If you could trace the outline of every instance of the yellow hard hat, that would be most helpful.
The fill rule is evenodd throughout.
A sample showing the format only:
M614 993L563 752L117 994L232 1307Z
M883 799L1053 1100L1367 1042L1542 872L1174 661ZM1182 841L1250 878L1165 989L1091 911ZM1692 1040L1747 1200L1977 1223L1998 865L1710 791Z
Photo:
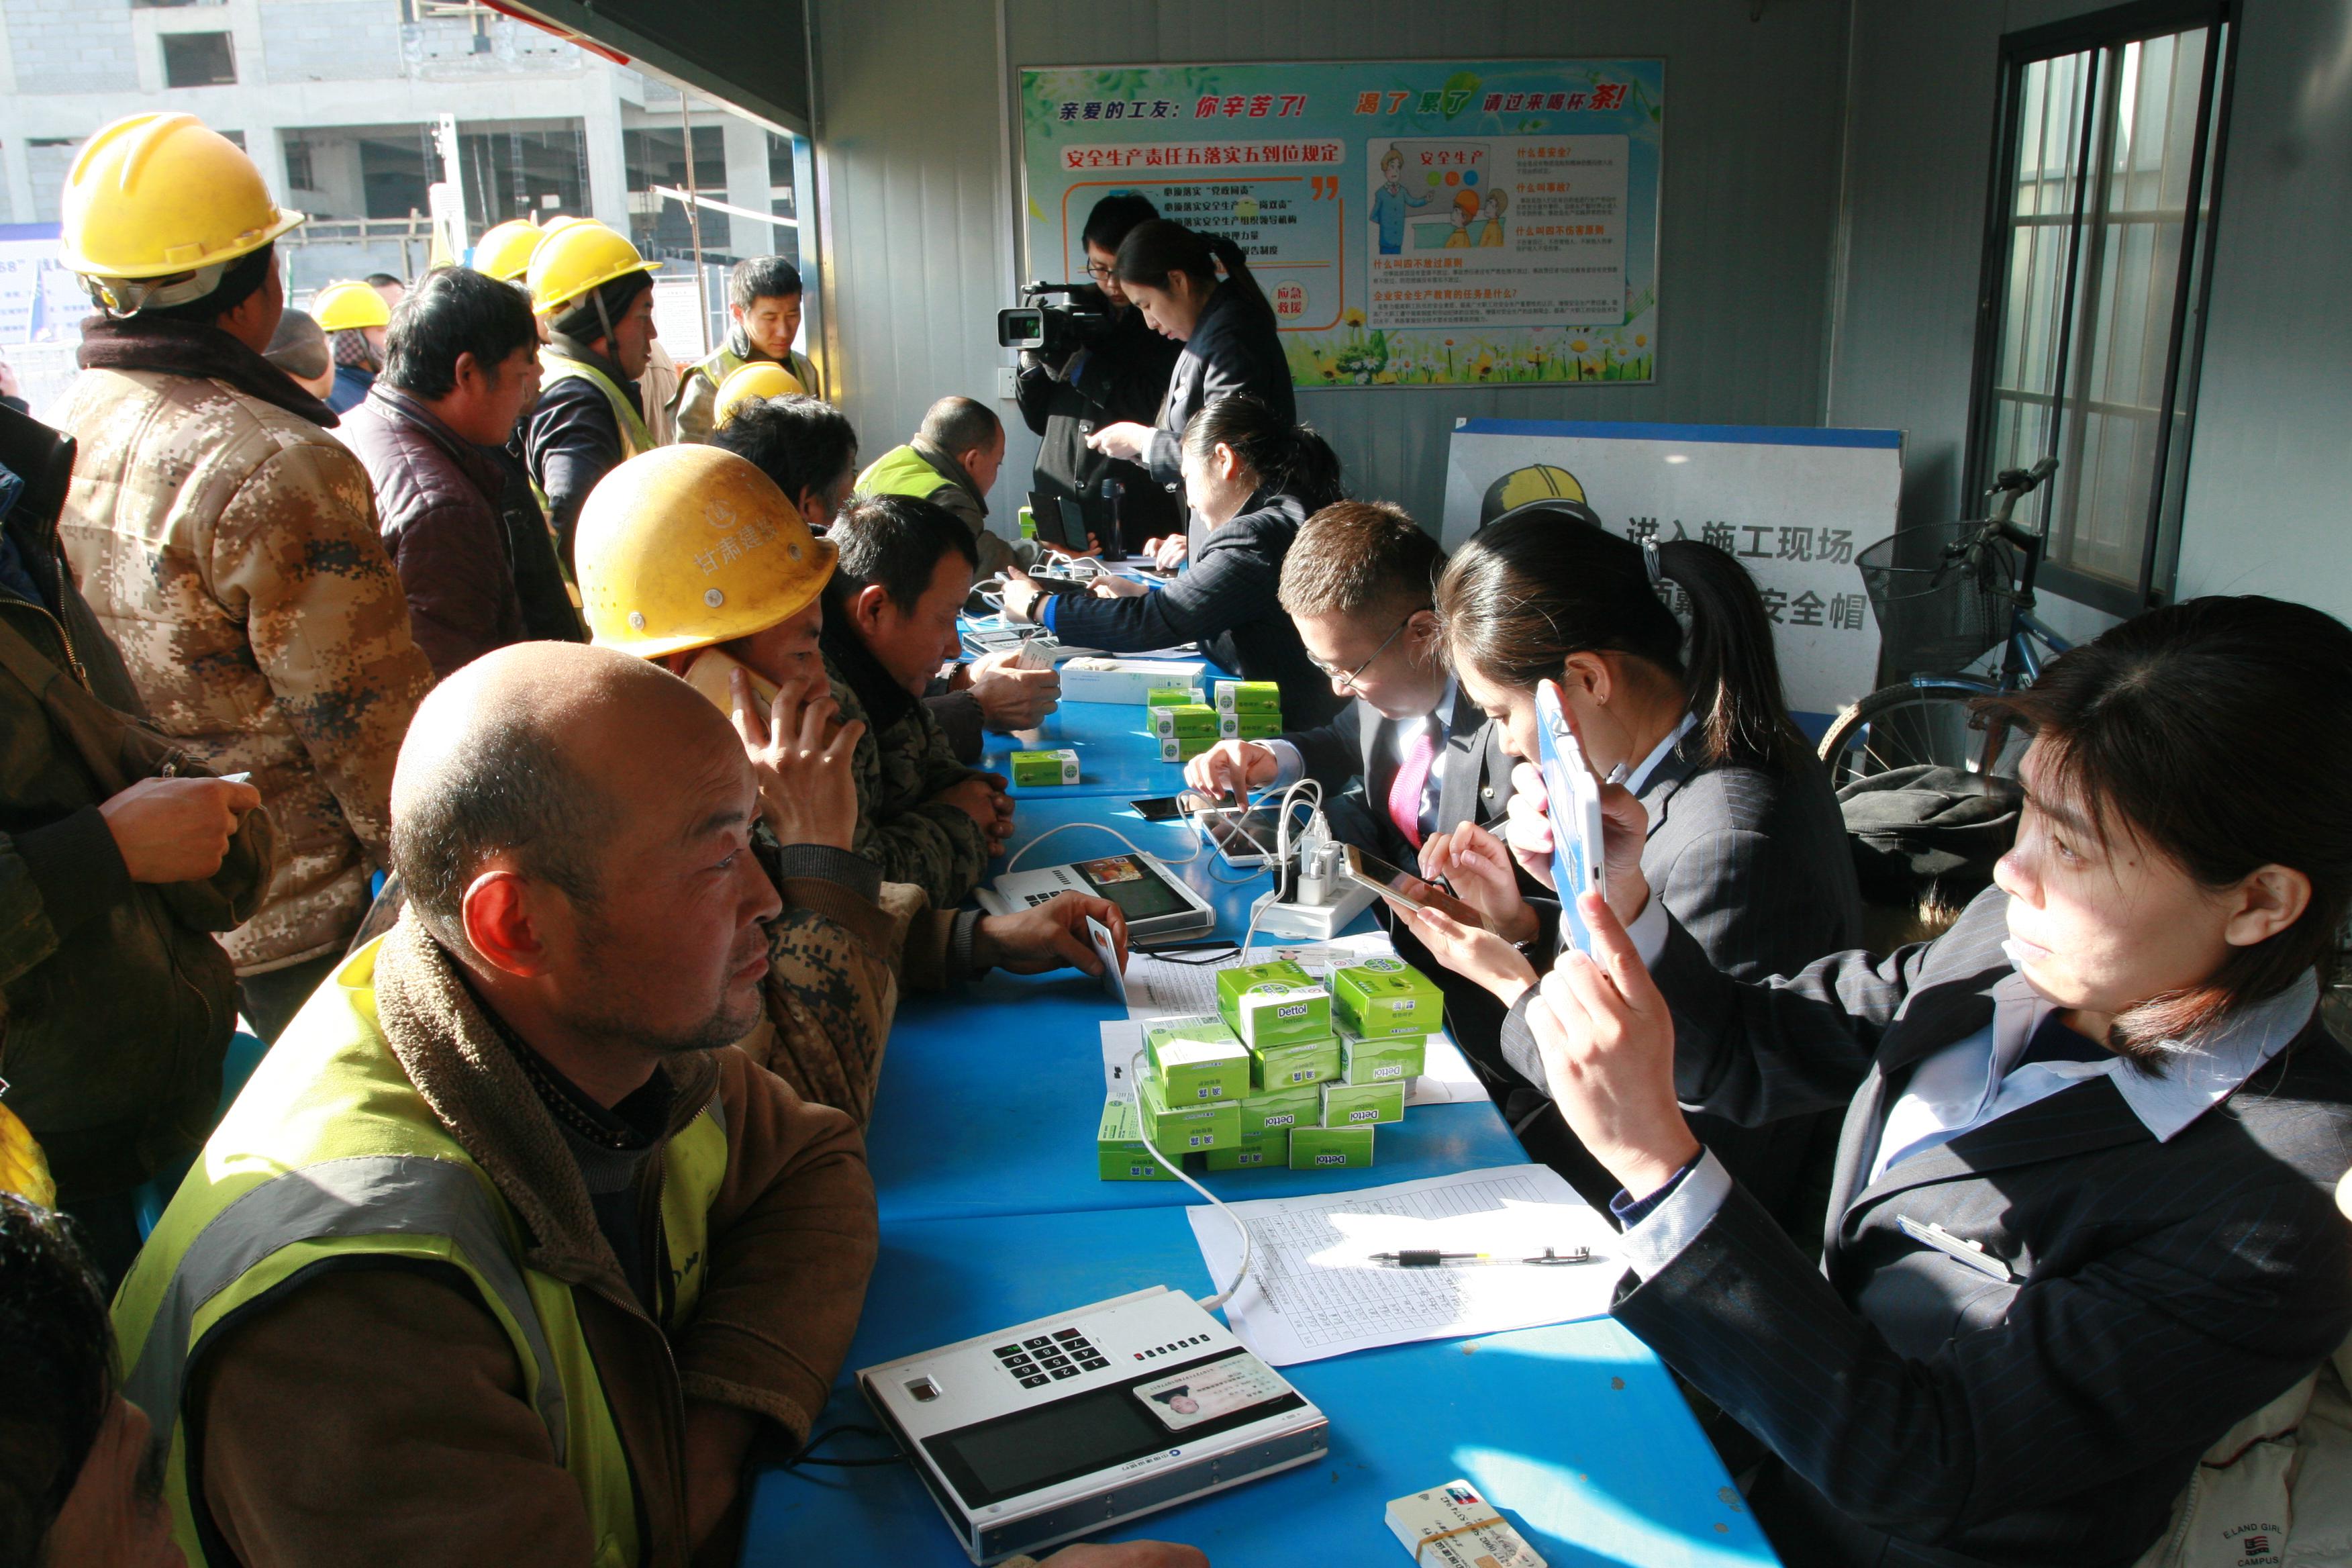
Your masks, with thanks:
M336 331L389 326L390 310L373 288L362 281L337 281L321 288L313 298L310 310L323 331Z
M838 549L816 535L765 471L734 453L700 444L658 447L625 461L596 485L581 510L575 539L578 583L594 643L648 658L754 635L796 615L813 601L834 573Z
M518 281L523 278L534 252L544 237L546 233L528 219L516 219L497 225L484 233L472 248L472 268L492 278L507 281Z
M594 220L585 220L547 231L530 259L526 276L534 310L540 315L553 315L562 306L631 272L656 270L660 263L646 261L629 239Z
M257 250L307 220L304 214L280 209L271 198L257 168L245 152L187 113L144 112L120 119L97 132L78 153L66 178L61 197L60 259L72 271L91 279L133 280L168 278L218 268ZM201 298L217 280L210 277L187 298ZM130 290L143 304L153 290Z
M1598 522L1580 481L1570 471L1551 464L1534 464L1511 470L1492 482L1482 499L1480 523L1482 528L1517 508L1541 502L1550 502L1555 510Z
M755 361L741 364L725 377L717 389L713 408L713 425L725 425L738 405L744 402L805 394L807 389L786 367L772 361Z

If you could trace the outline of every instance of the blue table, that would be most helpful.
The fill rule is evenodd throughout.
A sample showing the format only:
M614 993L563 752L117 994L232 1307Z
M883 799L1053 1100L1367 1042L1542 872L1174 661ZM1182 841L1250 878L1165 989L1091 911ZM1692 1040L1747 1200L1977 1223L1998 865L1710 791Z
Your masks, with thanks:
M1146 710L1138 705L1066 701L1036 728L1010 736L991 732L985 734L980 767L1010 777L1012 752L1074 748L1080 753L1081 778L1076 785L1014 786L1011 793L1020 801L1076 795L1134 798L1177 794L1183 786L1181 765L1160 761L1158 741L1144 730Z
M1102 1539L1171 1539L1199 1546L1218 1568L1402 1568L1408 1560L1382 1521L1386 1500L1463 1476L1497 1501L1539 1554L1557 1568L1767 1568L1775 1559L1661 1363L1623 1329L1605 1320L1469 1339L1398 1346L1293 1366L1286 1374L1330 1417L1327 1459L1149 1517ZM1182 1212L1160 1210L886 1223L881 1254L856 1341L820 1425L873 1420L849 1377L856 1368L1158 1283L1202 1295L1212 1287ZM742 1561L747 1566L806 1563L819 1542L827 1560L946 1567L967 1561L910 1469L891 1468L767 1471L756 1482ZM871 1451L871 1443L852 1436L830 1446L839 1458Z
M1775 1560L1660 1362L1622 1328L1606 1320L1465 1340L1389 1347L1290 1368L1293 1382L1332 1419L1328 1459L1156 1515L1106 1539L1161 1538L1198 1544L1220 1568L1404 1563L1381 1518L1387 1500L1465 1476L1497 1500L1541 1555L1555 1565L1730 1568ZM1183 1209L1193 1194L1181 1184L1100 1182L1091 1143L1102 1098L1098 1023L1118 1011L1097 983L1068 973L1037 977L992 976L953 995L907 999L888 1043L868 1152L878 1194L883 1246L856 1340L819 1426L872 1420L850 1379L856 1368L1159 1283L1202 1296L1212 1289ZM967 1561L910 1470L887 1468L764 1472L756 1482L741 1561L747 1567L841 1556L902 1566ZM1416 1107L1402 1126L1383 1130L1369 1186L1525 1159L1497 1114L1484 1105ZM1108 823L1148 853L1181 858L1198 842L1189 826L1146 823L1127 805L1081 787L1025 792L1016 810L1013 852L1064 824ZM1204 853L1173 868L1218 911L1217 935L1237 941L1267 877L1245 874ZM1139 758L1150 744L1124 705L1072 704L1055 719L1104 758ZM1283 1170L1206 1176L1222 1194L1247 1197L1334 1190L1338 1183ZM1040 867L1117 851L1116 840L1073 826L1023 862Z

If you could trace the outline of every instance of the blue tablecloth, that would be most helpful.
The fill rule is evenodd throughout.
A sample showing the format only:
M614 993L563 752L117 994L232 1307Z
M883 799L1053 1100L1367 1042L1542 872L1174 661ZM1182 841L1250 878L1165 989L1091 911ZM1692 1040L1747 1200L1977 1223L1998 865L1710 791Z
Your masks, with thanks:
M1159 742L1144 730L1146 709L1128 704L1065 702L1038 727L1012 736L986 733L980 767L1011 778L1011 752L1073 748L1080 753L1081 778L1076 785L1015 786L1011 793L1020 801L1076 795L1137 797L1174 795L1183 788L1181 765L1160 761Z
M1293 1382L1332 1419L1328 1459L1163 1512L1105 1539L1164 1538L1198 1544L1219 1568L1306 1568L1405 1562L1381 1515L1387 1500L1465 1476L1497 1501L1551 1564L1722 1568L1774 1559L1661 1363L1613 1321L1601 1321L1478 1338L1392 1347L1292 1368ZM868 1148L882 1219L882 1252L855 1346L820 1426L872 1419L848 1379L856 1368L1159 1283L1202 1295L1212 1288L1182 1209L1194 1194L1181 1184L1099 1181L1091 1142L1102 1098L1098 1023L1118 1011L1097 982L1066 972L1035 978L995 975L950 995L906 998L888 1045ZM757 1481L741 1561L747 1567L823 1560L947 1565L967 1561L911 1471L890 1468L766 1471ZM1108 824L1146 852L1180 859L1199 841L1186 826L1146 823L1123 803L1082 787L1021 792L1010 852L1067 826L1021 864L1037 868L1116 851L1116 840L1077 824ZM1402 1126L1382 1130L1368 1186L1526 1158L1490 1105L1416 1107ZM1104 779L1154 751L1130 707L1073 703L1051 722L1097 758ZM1202 854L1171 868L1218 910L1218 935L1237 941L1266 881ZM1278 1196L1341 1184L1283 1170L1206 1177L1223 1195Z

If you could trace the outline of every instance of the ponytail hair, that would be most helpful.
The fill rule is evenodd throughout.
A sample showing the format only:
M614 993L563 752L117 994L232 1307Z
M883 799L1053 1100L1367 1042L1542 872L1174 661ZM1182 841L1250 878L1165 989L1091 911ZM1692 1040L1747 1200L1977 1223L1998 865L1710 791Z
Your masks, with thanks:
M1655 545L1656 580L1652 576L1648 548L1615 535L1565 508L1538 501L1514 510L1484 528L1455 554L1437 586L1436 605L1453 660L1496 684L1522 690L1560 677L1566 658L1579 652L1614 652L1643 659L1678 681L1696 717L1702 756L1710 765L1737 762L1780 770L1800 765L1811 750L1787 710L1769 617L1754 581L1738 561L1717 547L1686 539ZM1660 596L1665 579L1680 588L1689 602L1692 625L1686 643L1680 623Z
M1228 394L1204 405L1187 421L1181 438L1182 448L1197 461L1206 461L1221 445L1229 448L1263 489L1292 497L1301 502L1310 515L1346 498L1340 460L1326 440L1311 427L1282 417L1254 394Z
M1244 302L1271 318L1273 311L1237 243L1228 237L1193 230L1171 220L1156 218L1135 225L1119 244L1113 270L1119 282L1166 290L1171 276L1181 273L1191 279L1203 296L1219 282L1218 268L1222 265L1225 281Z

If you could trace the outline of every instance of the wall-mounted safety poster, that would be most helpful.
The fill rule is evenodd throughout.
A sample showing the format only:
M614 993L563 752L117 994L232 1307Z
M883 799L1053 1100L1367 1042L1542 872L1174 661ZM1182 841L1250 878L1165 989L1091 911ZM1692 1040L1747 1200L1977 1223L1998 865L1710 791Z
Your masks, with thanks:
M1750 572L1772 623L1787 700L1816 736L1836 712L1874 688L1880 634L1854 558L1895 530L1901 479L1902 433L1891 430L1473 419L1458 422L1450 444L1442 542L1451 552L1507 510L1538 499L1562 500L1623 537L1697 540L1726 550ZM1664 597L1687 624L1687 597L1669 584Z
M1024 68L1020 76L1025 187L1024 279L1083 279L1082 230L1096 201L1118 191L1146 195L1165 216L1235 240L1277 315L1296 384L1306 387L1650 381L1654 375L1664 61L1620 60L1250 64Z

